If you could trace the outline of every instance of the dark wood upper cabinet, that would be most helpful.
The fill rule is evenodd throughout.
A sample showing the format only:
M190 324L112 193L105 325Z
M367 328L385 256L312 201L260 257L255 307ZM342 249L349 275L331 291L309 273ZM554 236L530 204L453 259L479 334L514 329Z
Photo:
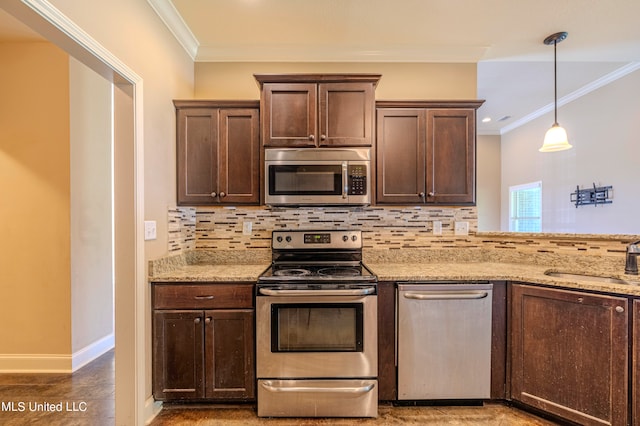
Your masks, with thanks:
M416 204L425 202L426 168L426 111L421 109L394 109L378 108L377 113L377 163L376 167L377 183L377 204L386 203Z
M377 181L376 204L418 204L425 203L459 205L471 205L475 203L476 149L476 111L483 101L449 101L443 102L421 101L378 101L377 106L377 142L376 169Z
M476 144L475 135L476 131L475 116L475 109L431 109L427 110L427 161L426 188L428 201L443 204L471 204L475 202L475 174L476 157L475 150Z
M255 204L259 204L259 172L260 168L259 155L259 114L258 101L174 101L176 109L177 133L177 205Z
M511 395L512 399L583 425L628 425L628 394L629 318L627 298L515 284L512 289Z
M332 75L316 74L270 75L258 74L254 76L261 85L261 120L262 144L266 147L307 147L372 146L374 138L375 87L380 77L378 74L348 74Z

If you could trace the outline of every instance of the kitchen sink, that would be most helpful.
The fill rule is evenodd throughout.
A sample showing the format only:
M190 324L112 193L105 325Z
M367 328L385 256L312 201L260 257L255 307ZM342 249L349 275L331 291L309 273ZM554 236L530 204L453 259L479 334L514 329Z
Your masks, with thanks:
M587 274L552 271L546 271L545 274L546 275L557 278L566 279L604 283L623 284L629 284L629 282L625 280L619 278L608 276L600 276Z

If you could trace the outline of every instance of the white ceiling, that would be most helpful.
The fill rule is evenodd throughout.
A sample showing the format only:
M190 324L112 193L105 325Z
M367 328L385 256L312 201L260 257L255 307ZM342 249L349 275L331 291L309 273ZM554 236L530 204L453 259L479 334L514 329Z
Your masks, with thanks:
M640 67L640 62L627 66L631 62L640 61L640 26L637 22L640 11L640 0L314 0L147 0L171 28L179 28L182 21L189 30L175 31L196 61L298 61L469 62L478 63L477 98L487 100L478 112L478 134L500 134L551 110L553 102L553 47L543 44L544 37L559 31L567 31L570 37L558 45L558 94L561 106L568 99L596 88L601 84ZM491 123L480 122L484 117L492 117Z
M195 61L278 61L447 62L478 62L477 98L487 100L478 112L478 118L491 117L491 123L478 122L478 134L500 134L550 110L553 100L553 47L544 45L542 41L548 34L567 30L569 37L558 45L558 93L561 104L640 67L640 0L300 0L147 0ZM25 31L0 11L0 40Z

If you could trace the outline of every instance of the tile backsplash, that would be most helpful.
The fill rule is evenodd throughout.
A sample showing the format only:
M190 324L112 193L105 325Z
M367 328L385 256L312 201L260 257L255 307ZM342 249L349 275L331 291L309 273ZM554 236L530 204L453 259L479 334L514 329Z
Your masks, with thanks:
M573 262L598 262L605 259L613 262L614 267L619 269L624 260L625 245L640 238L636 235L532 234L489 232L477 232L477 210L475 206L465 207L375 207L358 208L277 208L255 207L184 207L170 208L168 212L169 232L168 250L170 254L178 254L191 251L195 253L236 250L256 250L256 254L270 249L271 233L274 229L358 229L363 231L363 241L365 252L369 257L389 261L399 258L392 253L403 248L403 257L412 258L436 259L440 261L465 261L484 260L515 261L547 264L566 262L568 258ZM468 222L469 235L455 235L455 222ZM441 235L433 235L433 221L439 221L442 226ZM251 232L243 233L250 221Z
M170 208L168 212L169 236L168 248L170 253L193 249L215 249L220 250L266 248L270 248L271 231L275 229L358 229L363 231L365 248L387 249L398 248L418 248L456 244L455 240L466 241L465 236L454 235L454 222L468 222L470 235L477 231L477 212L475 207L375 207L354 208L282 208L246 207L184 207ZM441 235L433 235L433 221L440 221L442 229ZM244 234L242 229L250 223L251 231Z

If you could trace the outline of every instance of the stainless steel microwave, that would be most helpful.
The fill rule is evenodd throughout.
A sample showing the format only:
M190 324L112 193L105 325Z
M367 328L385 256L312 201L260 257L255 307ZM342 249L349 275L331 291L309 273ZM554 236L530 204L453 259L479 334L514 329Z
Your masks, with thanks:
M265 149L265 205L367 205L371 203L371 148L279 148L281 149Z

